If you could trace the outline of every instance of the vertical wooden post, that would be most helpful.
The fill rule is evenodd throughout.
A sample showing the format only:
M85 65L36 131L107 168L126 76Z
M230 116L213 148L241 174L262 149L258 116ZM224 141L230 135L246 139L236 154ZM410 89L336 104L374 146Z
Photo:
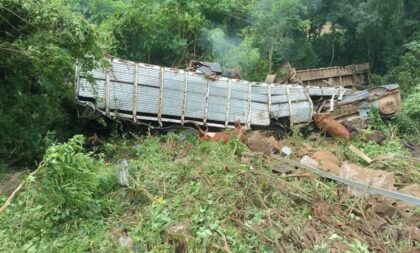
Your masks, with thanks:
M205 100L205 104L204 117L203 121L204 125L207 125L208 111L209 96L210 88L210 83L208 79L207 82L207 88Z
M110 81L109 71L106 71L106 75L105 88L105 107L106 115L108 116L110 115L109 100L109 92L110 86L109 88L110 84L109 85Z
M159 90L160 92L158 106L158 122L161 128L163 125L161 117L162 117L163 95L164 77L164 69L162 66L160 69L160 85Z
M308 86L302 86L303 88L304 93L307 99L310 106L309 110L308 121L307 123L309 124L312 120L313 112L314 108L312 99L310 98L308 90Z
M138 64L135 64L134 73L133 93L132 110L133 120L135 124L137 121L137 106L138 88Z
M246 125L249 130L251 127L251 101L252 97L250 96L252 96L251 91L252 93L251 89L252 85L251 87L251 82L249 82L248 85L248 99L247 120Z
M227 82L228 88L228 92L226 100L225 118L225 128L229 127L228 126L229 120L230 108L230 104L232 88L232 80L229 78Z
M291 129L293 125L292 104L290 94L289 85L285 85L286 91L286 95L288 99L288 103L289 115L290 123L290 127Z
M181 124L183 127L185 119L185 115L187 99L188 80L187 79L187 73L185 70L184 75L184 83L183 100L182 107Z

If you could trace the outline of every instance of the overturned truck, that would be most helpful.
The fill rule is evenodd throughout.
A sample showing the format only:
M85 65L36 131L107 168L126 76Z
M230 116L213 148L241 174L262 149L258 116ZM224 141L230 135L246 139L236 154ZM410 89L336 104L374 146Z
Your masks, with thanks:
M369 64L365 63L363 64L355 64L343 67L338 66L325 68L302 70L297 70L297 71L293 68L288 68L288 73L291 81L302 83L304 85L311 85L333 87L339 87L337 86L345 87L354 88L352 87L361 88L365 88L369 85L370 81L369 70Z
M220 76L209 78L205 74L192 70L183 70L127 61L112 58L108 67L95 69L87 73L82 73L78 65L76 69L76 98L79 103L111 118L119 117L137 123L154 122L161 127L168 123L174 123L182 125L190 123L222 128L233 127L235 121L239 121L248 128L254 127L287 126L311 122L314 111L327 100L340 100L351 91L342 87L305 86L300 84L272 84L248 81Z

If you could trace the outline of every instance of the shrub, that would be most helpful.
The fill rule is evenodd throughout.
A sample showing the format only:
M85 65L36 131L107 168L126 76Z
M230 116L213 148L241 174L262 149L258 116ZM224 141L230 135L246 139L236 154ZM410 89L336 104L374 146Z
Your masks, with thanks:
M402 111L400 115L397 119L397 123L399 127L400 132L416 142L420 142L420 102L419 104L420 98L420 83L413 90L413 91L404 98L402 102Z
M404 47L406 49L406 53L401 56L399 65L392 69L390 73L392 79L396 80L398 84L400 84L401 89L405 92L409 92L419 84L420 80L419 81L420 71L420 40L414 40L405 44Z
M82 234L91 237L99 238L99 242L109 243L104 241L105 233L103 218L108 214L104 211L111 207L111 199L110 192L115 190L116 178L112 167L107 167L100 157L95 158L92 153L85 153L83 146L84 136L78 135L71 138L67 143L51 145L47 150L38 172L32 177L28 177L25 187L13 201L12 205L0 215L0 252L12 250L20 252L57 252L57 248L62 249L66 247L74 249L65 252L88 251L90 243L86 237L78 239L79 243L73 243L74 239Z
M54 131L63 139L70 138L74 133L75 126L74 122L75 114L73 98L74 94L71 84L74 78L74 66L77 58L88 67L93 65L93 57L99 55L99 50L96 44L96 36L91 25L75 14L60 1L36 0L2 0L0 4L0 113L0 161L9 165L27 165L41 159L46 147L42 140L48 131Z
M80 134L70 139L67 143L51 146L47 151L44 157L43 164L37 183L38 194L36 195L39 203L45 205L47 211L53 216L55 220L65 221L74 217L84 217L93 215L99 213L103 207L102 205L100 184L104 167L102 160L96 160L91 157L91 154L85 154L83 148L84 138Z

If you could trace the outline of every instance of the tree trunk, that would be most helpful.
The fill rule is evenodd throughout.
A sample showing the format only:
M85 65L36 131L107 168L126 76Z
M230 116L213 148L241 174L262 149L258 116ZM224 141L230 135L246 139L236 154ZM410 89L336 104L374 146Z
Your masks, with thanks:
M331 59L329 65L330 66L332 66L334 60L335 54L335 25L333 22L332 27L332 52Z

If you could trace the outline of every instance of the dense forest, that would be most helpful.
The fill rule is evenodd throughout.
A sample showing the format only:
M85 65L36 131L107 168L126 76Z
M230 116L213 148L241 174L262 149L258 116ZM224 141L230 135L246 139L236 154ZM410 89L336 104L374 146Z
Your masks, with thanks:
M184 68L191 59L216 61L227 67L239 67L244 78L251 80L263 80L266 74L275 73L284 62L288 61L298 69L332 66L369 62L374 75L374 83L398 82L407 95L415 90L419 82L420 26L420 5L418 1L408 0L387 1L373 0L340 1L324 0L309 1L301 0L231 0L225 1L165 0L159 1L123 0L2 0L0 4L0 83L0 155L4 163L10 166L26 161L31 163L41 157L48 139L65 139L80 131L77 124L71 87L76 59L82 62L85 68L90 68L106 55L134 61ZM418 118L418 113L410 117Z

